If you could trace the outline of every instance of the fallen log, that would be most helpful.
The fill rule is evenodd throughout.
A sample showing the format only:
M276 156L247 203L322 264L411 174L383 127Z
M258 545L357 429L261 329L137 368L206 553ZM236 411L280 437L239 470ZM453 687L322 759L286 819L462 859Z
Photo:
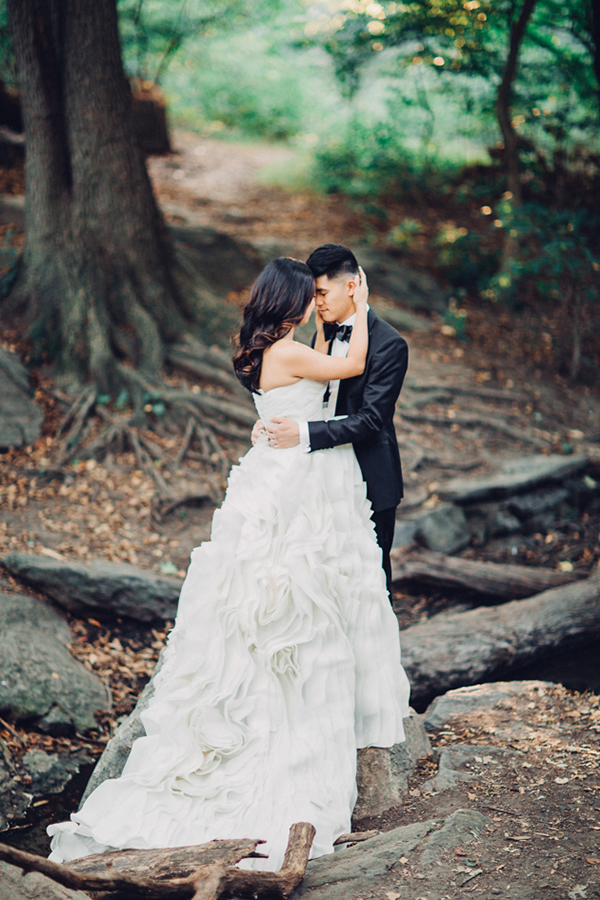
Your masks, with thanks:
M314 826L308 823L297 823L292 826L282 868L276 872L237 869L235 863L245 858L264 856L254 851L259 840L216 841L194 847L144 851L122 851L95 855L63 865L0 843L0 859L20 868L25 872L40 872L65 887L83 891L124 891L157 900L168 897L191 898L195 900L215 900L224 894L242 897L288 897L303 879L315 832Z
M522 599L548 589L573 582L585 577L585 573L573 572L558 572L544 568L478 561L449 556L431 551L421 551L417 553L403 554L399 549L391 552L393 581L414 580L431 584L452 587L462 587L492 596L515 599Z
M479 608L464 612L442 613L423 623L416 624L401 632L402 659L412 687L411 702L416 706L422 706L438 695L457 687L498 680L527 663L549 656L560 648L582 644L600 636L600 568L592 576L584 580L545 591L527 599L510 601L499 606Z

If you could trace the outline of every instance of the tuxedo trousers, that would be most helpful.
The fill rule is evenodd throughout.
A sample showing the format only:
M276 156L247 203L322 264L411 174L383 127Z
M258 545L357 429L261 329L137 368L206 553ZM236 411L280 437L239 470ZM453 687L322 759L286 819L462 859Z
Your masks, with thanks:
M390 552L392 547L394 534L396 513L397 506L372 512L371 519L374 524L377 542L382 551L382 565L385 573L388 593L391 602L391 569Z

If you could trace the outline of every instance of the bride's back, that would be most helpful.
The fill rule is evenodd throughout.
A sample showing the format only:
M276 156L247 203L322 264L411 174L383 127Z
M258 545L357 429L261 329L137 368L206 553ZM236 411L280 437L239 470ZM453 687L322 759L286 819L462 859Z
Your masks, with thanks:
M260 390L252 395L260 418L266 423L274 416L284 416L299 421L320 420L323 416L323 395L326 387L323 382L306 379L302 379L291 384L275 387L269 390Z

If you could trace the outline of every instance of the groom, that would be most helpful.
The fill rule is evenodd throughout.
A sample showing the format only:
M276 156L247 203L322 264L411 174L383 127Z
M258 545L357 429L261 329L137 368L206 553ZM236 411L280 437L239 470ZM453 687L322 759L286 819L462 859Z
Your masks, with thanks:
M274 417L266 433L278 449L300 445L307 453L352 442L367 489L367 497L373 508L372 520L382 555L388 590L391 586L390 552L393 539L396 508L404 494L400 458L393 420L395 405L402 386L408 363L408 346L395 329L368 309L369 346L364 373L358 376L330 383L325 396L328 405L326 421L297 423L288 418ZM358 263L353 253L342 244L325 244L314 251L306 261L316 280L316 306L325 324L325 337L330 339L329 353L342 358L347 355L349 339L356 312L353 297L359 280Z

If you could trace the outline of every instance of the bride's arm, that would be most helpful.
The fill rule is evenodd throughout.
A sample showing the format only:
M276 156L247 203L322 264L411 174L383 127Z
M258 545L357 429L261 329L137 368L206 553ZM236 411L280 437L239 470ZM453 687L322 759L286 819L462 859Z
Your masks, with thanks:
M360 278L354 297L354 302L356 309L356 320L351 334L347 357L341 358L327 355L322 328L318 331L316 344L314 350L300 343L289 341L281 341L277 346L280 355L279 362L290 376L324 381L349 378L362 374L365 367L368 345L367 306L368 288L364 272L361 268Z

